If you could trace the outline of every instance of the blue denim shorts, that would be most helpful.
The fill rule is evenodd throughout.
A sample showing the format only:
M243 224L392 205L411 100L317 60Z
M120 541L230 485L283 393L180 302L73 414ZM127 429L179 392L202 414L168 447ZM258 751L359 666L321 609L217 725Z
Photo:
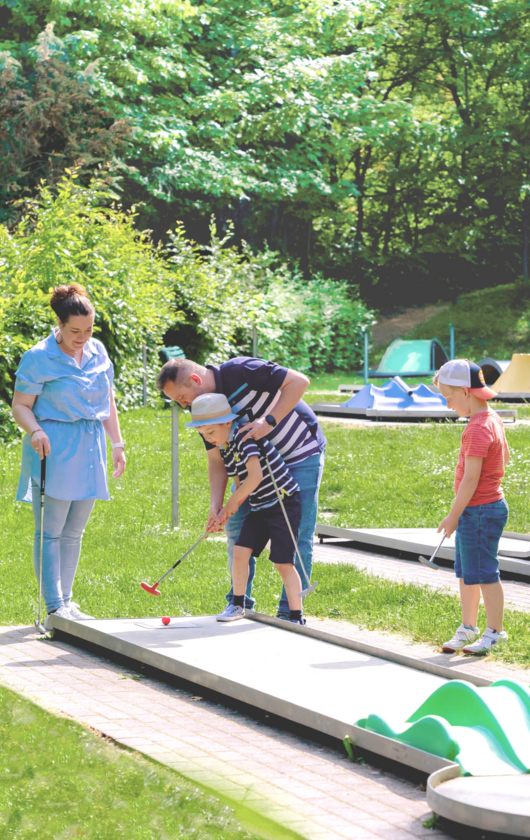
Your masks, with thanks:
M508 518L508 508L505 498L488 504L466 507L459 519L455 537L455 573L457 578L463 578L465 585L488 584L494 583L500 580L498 556L498 544Z

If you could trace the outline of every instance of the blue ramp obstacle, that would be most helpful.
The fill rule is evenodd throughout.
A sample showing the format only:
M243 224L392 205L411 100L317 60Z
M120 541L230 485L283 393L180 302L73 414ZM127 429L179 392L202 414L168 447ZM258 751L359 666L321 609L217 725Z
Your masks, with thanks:
M382 411L425 412L430 413L438 411L446 415L448 411L446 401L439 392L424 384L420 384L411 388L401 377L395 376L380 387L372 384L367 385L343 405L344 408L351 408L365 410L368 416L369 411L378 413Z

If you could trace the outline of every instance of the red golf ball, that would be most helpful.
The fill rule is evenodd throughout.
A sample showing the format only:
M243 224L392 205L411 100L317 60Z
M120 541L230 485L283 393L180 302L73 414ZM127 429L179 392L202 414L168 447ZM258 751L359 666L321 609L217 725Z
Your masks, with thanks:
M161 618L161 620L164 625L168 625L169 624L171 620L169 616L165 616Z

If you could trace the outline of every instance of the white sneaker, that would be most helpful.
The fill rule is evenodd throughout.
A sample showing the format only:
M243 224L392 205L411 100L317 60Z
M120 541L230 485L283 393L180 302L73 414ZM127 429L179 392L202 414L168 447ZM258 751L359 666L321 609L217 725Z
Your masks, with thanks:
M216 615L217 621L225 622L237 620L245 617L245 611L243 607L230 604L228 604L221 614Z
M48 614L45 620L44 625L44 629L48 631L53 629L50 623L50 617L54 615L62 618L69 619L71 618L70 611L71 610L67 607L64 606L59 608L55 611Z
M477 639L480 634L479 628L477 627L470 629L466 628L462 623L451 640L443 644L442 650L445 652L455 652L464 649L466 645L473 643Z
M509 639L508 634L504 631L496 632L487 627L481 638L477 640L474 644L465 645L462 652L477 655L482 655L487 653L495 646L504 643Z
M96 620L92 616L82 613L79 608L79 604L75 603L76 602L71 602L69 606L70 614L70 618L77 621L80 620Z

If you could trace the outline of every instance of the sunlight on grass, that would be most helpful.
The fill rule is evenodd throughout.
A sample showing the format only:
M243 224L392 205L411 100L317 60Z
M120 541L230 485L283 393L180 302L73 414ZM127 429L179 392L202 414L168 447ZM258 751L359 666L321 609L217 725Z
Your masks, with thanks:
M7 689L0 687L0 836L25 840L41 838L82 838L86 840L154 840L186 837L207 840L258 840L258 836L247 832L239 823L232 810L172 770L102 740L79 724L53 715Z
M180 457L180 530L170 530L170 412L145 409L122 415L123 434L127 442L128 468L122 480L111 480L111 503L97 502L85 534L82 556L74 591L82 609L101 618L170 615L214 614L223 608L230 584L225 543L219 539L205 541L161 586L162 596L154 599L138 586L142 580L153 582L203 533L209 505L206 453L198 435L184 428L185 416L181 414ZM347 527L436 527L452 504L454 471L462 429L452 424L428 424L403 428L387 427L351 428L337 424L325 424L328 445L319 512L327 523ZM308 614L346 619L364 627L405 633L418 640L440 645L460 621L457 597L374 578L351 567L316 564L315 574L320 586L304 605ZM31 623L37 611L37 588L31 564L33 518L30 506L13 502L18 477L20 447L0 448L0 565L5 593L9 593L0 604L0 624ZM530 510L528 506L530 429L506 427L512 454L504 485L510 509L509 530L530 532ZM274 615L280 592L280 580L266 553L259 559L254 593L259 610ZM496 654L506 661L530 663L530 647L524 627L528 616L513 612L508 617L509 644Z

